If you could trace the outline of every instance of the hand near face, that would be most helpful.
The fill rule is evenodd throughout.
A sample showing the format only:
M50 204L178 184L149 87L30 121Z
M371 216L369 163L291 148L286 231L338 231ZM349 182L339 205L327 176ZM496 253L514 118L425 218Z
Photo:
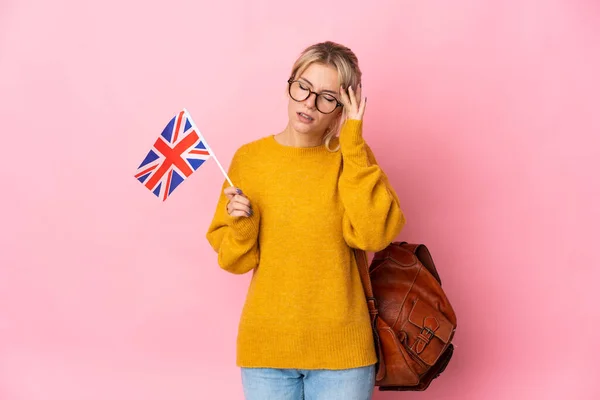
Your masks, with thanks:
M346 92L343 86L340 89L340 100L344 106L347 118L348 119L362 120L365 111L366 103L366 98L362 99L361 87L360 84L358 90L355 92L351 85Z

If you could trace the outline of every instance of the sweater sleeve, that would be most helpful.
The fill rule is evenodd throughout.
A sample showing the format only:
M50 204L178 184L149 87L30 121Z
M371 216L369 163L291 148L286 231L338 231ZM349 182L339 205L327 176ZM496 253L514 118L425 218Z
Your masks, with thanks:
M254 214L250 217L234 217L229 215L226 210L228 200L222 191L229 185L226 180L223 185L214 216L206 235L207 240L218 255L218 264L222 269L235 274L244 274L254 269L258 264L259 259L258 238L260 213L255 203L250 199ZM242 151L238 150L232 159L228 174L234 185L243 190L243 180L240 173L242 168Z
M338 185L341 198L344 207L343 226L344 239L350 247L376 252L383 249L394 240L406 223L405 217L396 194L383 170L379 167L371 150L364 140L362 134L362 120L347 120L344 124L340 133L340 146L343 162L343 166Z

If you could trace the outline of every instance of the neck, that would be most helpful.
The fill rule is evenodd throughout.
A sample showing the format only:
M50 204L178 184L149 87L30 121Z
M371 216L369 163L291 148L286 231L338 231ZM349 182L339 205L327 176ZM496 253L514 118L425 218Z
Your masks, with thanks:
M288 124L284 130L279 134L275 136L278 142L284 145L296 147L315 147L321 145L323 140L324 132L298 133Z

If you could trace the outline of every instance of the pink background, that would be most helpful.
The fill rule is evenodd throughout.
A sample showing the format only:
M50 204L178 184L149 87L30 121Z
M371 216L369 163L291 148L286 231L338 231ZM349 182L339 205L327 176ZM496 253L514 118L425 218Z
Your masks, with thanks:
M360 58L368 99L365 135L400 196L409 223L398 239L428 244L459 319L455 356L445 373L424 393L377 394L375 399L599 399L598 271L600 88L600 3L594 0L426 1L317 1L151 2L147 1L1 0L0 5L0 104L2 205L0 215L0 400L209 399L242 399L242 391L234 358L237 323L249 277L229 275L218 268L215 255L204 238L223 179L214 161L209 161L162 204L132 177L137 166L170 117L186 106L226 168L238 145L282 129L286 121L285 83L293 60L305 46L328 38L349 45Z

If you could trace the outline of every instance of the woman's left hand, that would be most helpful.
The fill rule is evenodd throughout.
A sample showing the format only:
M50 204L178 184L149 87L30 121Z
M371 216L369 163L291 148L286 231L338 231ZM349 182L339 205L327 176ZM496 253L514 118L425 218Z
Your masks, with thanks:
M362 120L365 110L366 104L366 98L363 99L361 96L361 87L359 84L359 87L355 93L354 89L350 86L347 91L342 87L340 89L340 99L345 108L346 115L348 119Z

